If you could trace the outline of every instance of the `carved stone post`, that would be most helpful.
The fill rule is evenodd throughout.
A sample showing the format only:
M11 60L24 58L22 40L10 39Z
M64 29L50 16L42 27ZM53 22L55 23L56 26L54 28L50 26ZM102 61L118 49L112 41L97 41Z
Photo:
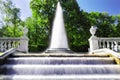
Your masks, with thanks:
M92 35L89 39L90 50L89 48L90 53L93 53L93 51L99 48L98 43L98 39L95 35L97 27L93 26L91 26L90 31L91 35Z
M20 40L20 45L18 49L19 51L28 53L28 42L29 40L27 36L28 29L26 28L27 27L23 28L23 35Z

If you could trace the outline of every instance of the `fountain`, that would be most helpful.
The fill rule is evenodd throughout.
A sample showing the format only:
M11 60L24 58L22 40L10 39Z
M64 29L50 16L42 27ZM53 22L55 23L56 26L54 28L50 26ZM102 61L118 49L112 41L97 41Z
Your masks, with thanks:
M60 2L58 2L57 6L56 13L53 25L52 30L52 32L50 44L49 48L46 50L46 53L64 53L67 52L65 53L73 52L69 49L68 44L68 42L65 29L64 24L63 14L61 4L60 6Z
M67 53L72 52L69 48L66 34L64 25L62 9L59 2L58 1L57 7L56 14L53 25L51 40L50 45L46 52L49 53L56 53L54 54L25 54L17 53L17 52L13 55L11 55L3 60L3 64L0 65L0 80L120 80L120 66L115 64L119 63L120 65L119 58L115 57L112 57L112 55L104 54L81 54L64 54ZM90 30L91 33L93 38L95 37L94 35L96 31L96 27L92 26L92 27ZM26 36L26 32L27 30L25 27L25 32L24 36ZM93 48L95 47L93 46L92 46ZM62 54L62 55L60 54L61 52ZM56 54L59 53L58 55Z

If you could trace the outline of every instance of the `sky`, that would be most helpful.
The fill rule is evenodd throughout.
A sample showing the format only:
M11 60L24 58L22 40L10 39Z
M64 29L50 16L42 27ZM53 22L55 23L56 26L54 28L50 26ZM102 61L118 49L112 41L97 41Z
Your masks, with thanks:
M111 15L116 15L120 14L120 0L75 0L78 2L80 9L81 9L87 12L106 12L110 14ZM32 15L31 11L29 7L29 4L30 0L12 0L13 2L16 6L17 7L21 9L21 19L24 20L28 17Z
M21 15L21 19L24 20L28 17L30 17L32 15L30 7L29 8L30 4L29 6L30 0L12 0L14 5L18 8L20 8Z
M116 15L120 14L120 0L77 0L78 4L79 4L80 8L87 12L107 12L111 15Z

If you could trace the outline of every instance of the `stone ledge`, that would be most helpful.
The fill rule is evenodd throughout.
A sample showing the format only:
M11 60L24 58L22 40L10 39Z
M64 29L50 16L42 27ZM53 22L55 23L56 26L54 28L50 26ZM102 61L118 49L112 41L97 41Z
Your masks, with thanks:
M85 53L87 54L75 53L70 54L72 53L44 53L46 52L40 53L23 53L17 52L13 54L11 54L15 57L109 57L109 55L105 54L100 55L102 54L91 54Z

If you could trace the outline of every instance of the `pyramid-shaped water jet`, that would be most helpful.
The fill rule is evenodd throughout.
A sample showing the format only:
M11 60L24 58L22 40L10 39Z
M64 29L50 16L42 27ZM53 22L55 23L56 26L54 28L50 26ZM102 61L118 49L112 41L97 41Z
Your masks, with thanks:
M51 54L48 54L33 53L27 54L19 52L16 51L16 52L10 55L4 59L0 59L0 80L120 80L120 65L116 65L119 64L120 64L120 58L106 53L106 54L101 53L87 54L80 54L76 53L72 54L66 54L64 52L70 52L68 45L66 33L65 31L63 18L62 9L60 5L60 3L58 3L57 8L56 15L53 26L51 41L49 48L48 47L47 51L49 53ZM64 53L64 54L60 54L60 51L62 53ZM57 54L58 52L59 52L59 54ZM54 54L51 53L56 53Z
M56 13L55 18L53 23L52 32L51 38L50 45L46 52L49 53L59 53L57 52L61 53L62 51L62 53L67 52L68 53L69 52L73 52L71 51L70 50L68 46L68 42L65 29L64 24L63 13L62 8L60 4L60 2L58 2L56 10Z

